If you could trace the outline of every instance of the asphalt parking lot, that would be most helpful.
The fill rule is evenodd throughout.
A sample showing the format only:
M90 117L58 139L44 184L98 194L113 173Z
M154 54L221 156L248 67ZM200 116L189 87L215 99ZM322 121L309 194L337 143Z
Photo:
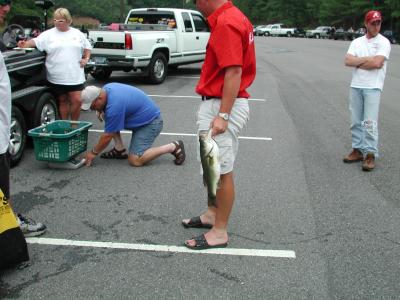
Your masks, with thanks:
M393 45L381 110L381 158L375 171L366 175L358 165L344 166L340 159L350 149L349 120L347 97L351 71L342 64L349 42L337 41L256 37L257 59L257 77L249 91L251 118L240 139L240 148L235 170L236 201L229 228L230 244L228 248L210 253L186 251L182 246L184 240L202 231L198 229L184 229L180 223L182 218L198 215L206 205L206 196L196 158L195 116L199 99L193 91L200 74L200 64L177 68L162 85L148 85L130 73L116 72L109 80L135 85L142 89L160 105L165 127L155 144L160 145L178 139L185 141L187 160L183 166L174 166L172 156L165 155L143 168L131 168L126 161L96 159L92 167L75 170L58 170L34 159L34 149L28 149L20 165L12 170L12 196L15 210L47 224L48 232L40 238L29 240L30 262L20 269L7 271L0 276L0 295L4 298L55 299L101 298L154 298L181 299L185 298L260 299L327 299L332 298L393 299L399 296L400 192L400 164L398 160L400 116L400 45ZM93 122L88 141L89 149L95 144L102 130L102 125L92 112L82 112L81 119ZM129 134L123 134L125 143L129 142ZM89 78L89 84L103 85Z

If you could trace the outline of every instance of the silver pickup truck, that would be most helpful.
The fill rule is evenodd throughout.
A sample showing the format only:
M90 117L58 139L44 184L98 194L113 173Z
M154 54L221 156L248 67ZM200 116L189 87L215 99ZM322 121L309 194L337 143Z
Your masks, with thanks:
M107 79L114 70L121 70L128 71L140 69L148 78L151 83L158 84L163 82L166 78L169 66L176 66L203 61L210 33L204 18L198 11L181 9L165 8L130 9L124 24L113 24L106 30L90 30L88 36L93 45L91 60L88 64L88 72L96 79Z

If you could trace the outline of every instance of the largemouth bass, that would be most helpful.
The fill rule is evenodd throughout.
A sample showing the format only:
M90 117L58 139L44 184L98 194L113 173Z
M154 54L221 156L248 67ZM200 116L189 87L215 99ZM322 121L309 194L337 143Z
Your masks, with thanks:
M208 131L199 131L200 155L203 172L203 184L207 187L208 199L209 204L216 207L216 195L220 180L219 148L217 144L211 136L211 129Z

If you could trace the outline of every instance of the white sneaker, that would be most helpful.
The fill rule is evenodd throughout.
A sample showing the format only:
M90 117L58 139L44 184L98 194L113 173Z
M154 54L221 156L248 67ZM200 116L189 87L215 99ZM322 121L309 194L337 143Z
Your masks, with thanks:
M25 218L25 217L18 213L17 217L20 228L23 233L25 237L30 237L42 235L46 230L46 226L43 224L39 222L37 223L33 220Z

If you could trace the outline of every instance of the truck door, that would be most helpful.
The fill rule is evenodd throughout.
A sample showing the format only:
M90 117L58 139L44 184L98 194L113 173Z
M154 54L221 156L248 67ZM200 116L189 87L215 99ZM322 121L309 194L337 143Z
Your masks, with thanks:
M207 45L210 34L210 31L208 26L202 15L193 13L191 13L192 18L195 30L195 33L196 51L204 52L205 55L205 50Z
M189 61L200 60L204 59L206 47L208 40L209 34L209 30L207 25L200 15L194 14L190 14L187 12L182 12L181 14L184 25L184 32L182 32L183 42L183 50L182 48L183 56L183 61Z

